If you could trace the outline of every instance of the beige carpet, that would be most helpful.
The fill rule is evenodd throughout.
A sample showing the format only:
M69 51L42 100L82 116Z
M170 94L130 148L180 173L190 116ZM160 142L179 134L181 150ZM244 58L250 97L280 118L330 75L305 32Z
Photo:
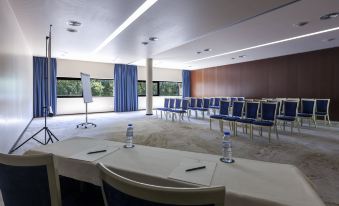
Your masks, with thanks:
M297 132L292 135L287 131L285 132L279 129L280 141L276 141L274 133L272 136L272 143L268 144L267 132L264 132L263 137L258 136L258 132L256 131L253 143L239 128L239 136L233 138L233 152L235 157L240 157L250 159L281 163L293 164L299 168L311 181L326 204L330 206L339 204L339 128L337 124L330 127L320 125L318 128L309 128L308 125L302 128L300 137ZM221 154L221 141L222 135L219 131L217 121L213 125L213 130L209 131L209 125L207 120L193 120L189 122L186 120L180 123L158 119L154 116L145 116L143 112L132 112L130 113L107 113L90 115L90 120L98 124L98 128L84 129L76 129L75 125L83 120L84 116L76 115L55 117L49 120L49 125L52 131L61 139L65 139L73 137L87 137L103 139L108 139L116 141L124 141L125 137L126 127L128 123L134 123L135 143L152 146L182 150L205 153L216 154ZM39 129L43 123L43 119L35 119L22 139L22 141ZM37 145L35 142L31 141L16 153L21 153L28 149Z

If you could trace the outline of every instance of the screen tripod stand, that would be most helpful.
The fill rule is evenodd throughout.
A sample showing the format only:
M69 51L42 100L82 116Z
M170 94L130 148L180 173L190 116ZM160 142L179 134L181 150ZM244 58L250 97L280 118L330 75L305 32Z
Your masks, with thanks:
M44 127L42 128L37 132L18 146L11 150L10 153L12 153L21 147L29 141L33 139L34 140L39 143L43 145L47 145L49 142L54 143L53 138L56 142L60 140L51 132L47 125L47 116L53 116L53 112L50 105L50 85L51 63L51 42L52 38L51 33L52 26L51 24L49 30L49 34L50 35L46 36L46 61L47 59L45 66L46 70L45 74L44 83L45 90L43 102L44 106L42 107L44 116ZM37 135L42 132L44 133L44 141L41 141L37 139Z

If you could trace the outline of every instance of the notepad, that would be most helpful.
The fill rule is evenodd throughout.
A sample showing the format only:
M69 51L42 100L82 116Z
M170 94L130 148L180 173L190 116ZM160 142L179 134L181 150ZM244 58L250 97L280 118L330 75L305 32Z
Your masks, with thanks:
M185 158L180 163L171 173L168 177L168 178L182 181L206 186L210 186L215 170L216 166L216 163L214 162L201 161L197 159L193 159ZM186 170L192 168L200 167L202 166L206 166L206 168L192 171L188 172L186 172Z
M73 159L88 161L93 162L91 161L95 161L101 158L118 150L120 148L116 146L99 146L95 147L89 148L78 153L70 157ZM89 152L98 151L100 150L106 150L106 152L97 153L93 154L88 154Z

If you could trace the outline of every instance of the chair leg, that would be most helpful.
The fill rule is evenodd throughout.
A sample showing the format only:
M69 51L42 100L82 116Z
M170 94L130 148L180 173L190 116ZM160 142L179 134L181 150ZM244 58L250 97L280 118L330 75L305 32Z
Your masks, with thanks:
M312 119L313 120L315 127L316 128L317 128L316 117L314 115Z
M172 113L172 121L174 121L174 116L176 116L176 114L174 113Z
M291 122L291 134L293 134L294 122Z
M235 122L233 122L234 126L233 124L234 129L234 133L236 137L237 135L237 123Z
M245 131L247 135L248 133L248 126L249 125L245 124Z
M263 129L264 128L260 127L260 136L264 135L263 134Z
M297 124L299 136L301 134L300 130L301 124L302 123L298 121L300 120L296 120L297 122L296 121Z
M278 129L277 130L277 125L275 125L275 129L276 135L277 140L279 140Z
M331 124L330 120L329 115L326 115L327 121L329 126L331 126Z
M283 124L283 130L286 131L286 128L285 130L286 126L286 121L284 121Z
M253 140L253 126L254 125L250 124L250 138L252 142Z
M210 117L209 121L210 125L210 131L212 128L212 119Z
M219 120L220 131L223 132L223 121L221 120Z
M269 139L269 144L271 141L271 127L269 127L269 135L268 133Z
M202 115L203 119L205 118L204 111L202 111Z

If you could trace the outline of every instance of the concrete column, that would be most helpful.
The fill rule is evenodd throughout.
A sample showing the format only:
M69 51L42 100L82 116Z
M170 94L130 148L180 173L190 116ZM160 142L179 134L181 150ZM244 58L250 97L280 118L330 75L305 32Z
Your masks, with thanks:
M147 58L146 63L146 115L153 115L153 59L149 58Z

